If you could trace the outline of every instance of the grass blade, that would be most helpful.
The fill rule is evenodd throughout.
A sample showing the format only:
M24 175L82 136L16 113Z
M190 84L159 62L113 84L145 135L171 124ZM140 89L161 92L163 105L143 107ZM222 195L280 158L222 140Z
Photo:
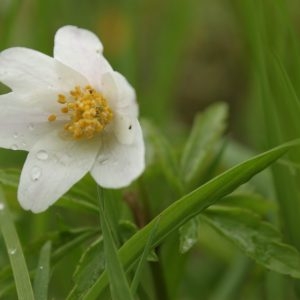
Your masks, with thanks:
M139 283L141 274L143 269L143 267L151 250L153 241L153 238L155 234L159 223L160 219L159 216L156 220L156 221L151 232L150 233L149 237L144 249L143 253L141 257L138 265L133 279L131 285L131 291L133 295L136 293Z
M2 233L9 256L10 261L14 276L17 293L19 299L34 300L34 296L26 263L18 236L8 207L6 203L4 194L0 186L0 221L1 229Z
M108 275L110 282L111 295L113 300L132 300L134 299L130 291L127 279L120 260L118 254L109 225L104 209L104 202L103 191L102 194L99 187L98 187L100 206L99 204L100 219L103 236L104 244L104 250L106 261L106 267Z
M50 266L51 246L51 242L49 241L45 243L40 252L39 262L38 263L38 267L35 274L34 286L34 290L35 298L41 300L47 300L48 298L48 288L50 276Z

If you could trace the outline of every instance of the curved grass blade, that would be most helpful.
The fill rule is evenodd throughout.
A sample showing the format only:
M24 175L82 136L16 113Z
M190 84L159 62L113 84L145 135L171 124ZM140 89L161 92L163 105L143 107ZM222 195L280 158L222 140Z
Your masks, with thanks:
M6 203L4 194L0 185L0 222L2 234L4 238L5 243L9 256L9 258L13 272L17 293L19 299L34 300L34 296L26 263L20 242L8 207Z
M272 149L248 160L236 166L221 174L175 202L166 209L158 216L126 242L119 250L119 256L123 265L124 269L128 269L138 258L141 254L148 240L149 235L158 219L156 218L161 218L153 240L153 246L157 245L167 236L186 222L220 199L234 190L242 184L250 180L253 176L266 168L292 148L300 145L298 140L297 140ZM98 299L99 294L103 292L107 286L108 282L107 272L104 272L99 278L92 288L87 292L83 299Z

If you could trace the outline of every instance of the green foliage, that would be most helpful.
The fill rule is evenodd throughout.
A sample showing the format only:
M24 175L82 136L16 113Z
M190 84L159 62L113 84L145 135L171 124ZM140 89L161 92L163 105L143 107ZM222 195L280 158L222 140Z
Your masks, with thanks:
M89 174L74 186L45 213L36 215L21 210L16 199L18 184L25 153L0 148L0 182L4 187L4 195L0 190L0 299L131 299L135 299L260 300L297 300L300 294L299 279L300 221L300 153L297 143L283 144L300 137L300 50L297 13L300 7L297 0L228 1L170 1L92 1L54 0L26 1L0 1L0 49L16 46L32 47L48 54L52 53L54 32L62 25L72 24L93 30L102 40L106 54L114 68L124 74L136 89L147 153L147 164L145 172L132 186L119 191L104 191L105 203L104 208L100 205L94 180ZM9 88L0 84L0 94L8 92ZM254 155L278 145L282 145L260 155Z
M107 217L110 214L106 212L107 205L105 205L105 198L103 190L101 194L99 191L99 199L100 203L99 207L101 227L103 236L104 247L104 251L106 259L106 265L108 276L110 281L110 285L111 295L113 300L129 300L134 298L130 290L128 282L124 271L122 267L120 259L117 253L117 250L109 224Z
M197 115L194 122L192 130L186 144L182 155L180 172L182 180L187 186L195 186L195 183L199 184L199 178L203 178L203 176L212 162L214 156L214 152L216 147L220 141L226 127L226 121L228 114L228 106L224 103L218 103L210 107L205 111Z
M153 241L154 246L158 244L169 234L193 217L201 212L208 207L216 202L221 198L230 193L236 188L248 180L284 154L296 144L291 143L271 150L253 158L227 171L190 193L186 195L171 205L158 216L160 219L159 225ZM148 237L157 219L153 219L151 222L137 233L122 246L119 252L119 256L123 265L127 270L133 264L142 252L147 242ZM105 271L90 290L83 299L96 299L104 290L107 284L107 276Z
M1 231L4 238L10 262L12 267L18 296L21 300L23 298L29 300L34 298L33 292L27 267L21 244L20 243L19 239L10 211L8 207L1 186L0 189L0 204L1 208L0 213L0 219Z
M204 213L204 220L234 243L246 254L268 269L297 278L300 278L300 254L295 248L281 242L279 233L270 223L264 222L257 215L250 211L238 208L219 207L215 207L208 210Z
M143 121L142 125L146 140L148 143L148 153L152 150L152 156L157 155L158 159L166 178L171 186L180 193L183 189L180 178L178 177L179 169L178 163L174 152L170 143L155 126L151 122L147 121ZM151 157L149 157L150 162L151 164Z
M48 289L50 278L50 268L51 246L51 241L50 243L49 241L45 243L41 249L37 268L35 273L34 288L34 294L36 299L47 300L48 298Z
M102 237L91 243L83 253L80 259L75 271L73 275L73 279L75 284L71 292L68 297L68 299L80 299L86 290L88 290L94 283L104 269L105 267L104 251L103 244L103 239Z

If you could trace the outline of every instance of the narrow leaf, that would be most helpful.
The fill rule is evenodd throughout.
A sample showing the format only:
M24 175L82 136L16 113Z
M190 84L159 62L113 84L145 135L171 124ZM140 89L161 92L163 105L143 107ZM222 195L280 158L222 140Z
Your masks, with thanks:
M12 268L16 286L17 292L19 299L30 299L34 300L34 296L26 263L18 236L9 209L5 200L5 197L1 187L0 188L0 222L2 234L4 238L5 244L8 252L9 258Z
M103 191L101 196L99 192L99 201L101 201L99 207L101 227L102 229L104 244L104 251L106 260L106 264L108 275L110 281L110 285L111 293L113 300L132 300L134 299L130 291L129 285L119 257L116 246L113 239L112 233L109 226L104 209L104 204ZM98 190L100 189L98 186Z
M50 266L51 246L51 242L49 241L44 244L44 245L41 250L37 269L35 274L34 287L34 294L36 299L43 300L47 300L48 298L48 289L50 277Z
M157 218L152 230L149 235L149 237L137 267L133 280L132 279L131 290L132 294L135 294L139 284L140 278L143 268L148 256L149 256L151 251L153 240L154 235L157 229L159 222L159 220L161 219Z

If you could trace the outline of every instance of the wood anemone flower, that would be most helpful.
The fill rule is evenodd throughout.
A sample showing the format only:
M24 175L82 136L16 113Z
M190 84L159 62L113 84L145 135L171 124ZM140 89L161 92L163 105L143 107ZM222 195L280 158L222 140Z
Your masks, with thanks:
M55 36L54 58L33 50L24 48L10 48L0 53L0 81L11 88L11 92L0 96L0 147L12 149L29 151L21 176L18 191L18 199L23 208L37 213L44 211L89 171L99 186L110 188L120 188L128 185L142 173L145 165L144 144L141 128L138 119L138 108L134 90L122 75L114 71L103 55L103 47L99 39L90 31L72 26L64 26L58 30Z

